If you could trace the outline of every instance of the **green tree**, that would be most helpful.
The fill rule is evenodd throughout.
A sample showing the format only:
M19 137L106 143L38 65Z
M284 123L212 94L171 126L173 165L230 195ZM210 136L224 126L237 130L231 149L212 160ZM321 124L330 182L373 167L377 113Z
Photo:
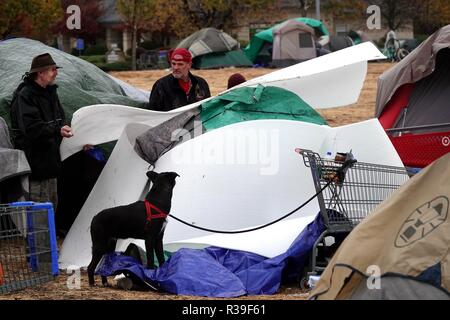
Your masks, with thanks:
M117 3L117 9L126 25L132 32L132 70L136 70L136 58L137 36L139 31L145 31L149 30L149 21L153 18L154 6L154 0L119 0Z
M276 0L188 0L170 0L170 10L168 7L167 0L153 0L153 10L152 17L148 19L145 26L146 30L154 34L163 35L167 38L172 37L183 38L202 28L209 27L213 27L227 31L239 24L243 18L257 20L264 15L274 15L271 11Z
M334 18L349 19L359 19L364 20L366 15L366 9L368 6L367 2L360 0L330 0L324 1L322 5L325 10L331 13Z
M254 15L257 15L264 11L267 11L270 5L274 4L275 0L182 0L182 14L187 14L189 18L197 29L200 29L206 27L212 27L225 30L237 24L237 22L245 16L250 17Z
M59 0L2 0L0 3L0 34L1 38L5 38L9 36L20 36L33 38L44 41L48 39L51 34L51 26L60 18L63 13Z
M154 14L148 25L149 30L155 33L164 34L168 38L174 36L180 38L187 36L198 29L190 19L189 15L185 11L183 0L172 0L170 5L172 9L168 10L166 0L155 0L154 5Z
M417 14L414 20L414 28L416 33L425 34L431 34L440 28L450 23L450 0L414 0L412 4L416 9Z
M64 34L72 37L84 39L86 42L94 44L99 36L102 29L97 20L101 16L102 12L97 1L87 0L60 0L63 11L63 15L52 29L56 33ZM72 5L77 5L80 9L81 29L77 29L69 30L67 27L67 20L71 14L67 13L67 8Z

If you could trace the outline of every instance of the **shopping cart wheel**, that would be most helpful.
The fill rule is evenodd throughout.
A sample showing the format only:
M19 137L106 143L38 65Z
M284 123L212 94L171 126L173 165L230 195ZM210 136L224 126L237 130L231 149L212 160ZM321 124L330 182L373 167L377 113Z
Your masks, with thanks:
M309 290L310 288L310 286L308 284L308 276L305 276L300 279L300 288L303 290Z

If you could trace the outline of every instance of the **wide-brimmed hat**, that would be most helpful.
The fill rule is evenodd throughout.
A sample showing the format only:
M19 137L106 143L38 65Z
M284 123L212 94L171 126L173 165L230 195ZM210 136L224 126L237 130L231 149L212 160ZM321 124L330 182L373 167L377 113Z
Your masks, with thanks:
M45 53L37 56L33 58L30 69L29 73L33 73L46 70L47 69L51 67L61 68L62 67L56 65L55 61L54 61L49 53Z

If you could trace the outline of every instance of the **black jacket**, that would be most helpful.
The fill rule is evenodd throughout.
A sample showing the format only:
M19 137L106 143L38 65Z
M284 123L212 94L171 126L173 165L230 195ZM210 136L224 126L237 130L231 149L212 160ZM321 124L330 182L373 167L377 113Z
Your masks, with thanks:
M62 138L60 132L60 128L65 125L65 118L64 113L57 95L57 86L53 85L43 88L33 81L25 80L17 89L14 94L10 109L11 116L12 134L15 147L24 151L32 171L31 177L36 180L55 178L59 174L61 167L61 161L59 149Z
M187 96L185 92L180 86L178 80L171 74L167 75L156 81L152 88L149 103L149 109L157 111L167 111L181 107L202 100L211 96L208 84L203 78L189 74L190 78L191 78L192 86Z

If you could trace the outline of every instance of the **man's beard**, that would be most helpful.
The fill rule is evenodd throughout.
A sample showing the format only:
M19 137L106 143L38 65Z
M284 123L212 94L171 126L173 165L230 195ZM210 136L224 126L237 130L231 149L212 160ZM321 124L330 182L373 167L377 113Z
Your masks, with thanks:
M173 76L177 79L181 79L183 76L183 74L182 73L178 73L172 72Z

